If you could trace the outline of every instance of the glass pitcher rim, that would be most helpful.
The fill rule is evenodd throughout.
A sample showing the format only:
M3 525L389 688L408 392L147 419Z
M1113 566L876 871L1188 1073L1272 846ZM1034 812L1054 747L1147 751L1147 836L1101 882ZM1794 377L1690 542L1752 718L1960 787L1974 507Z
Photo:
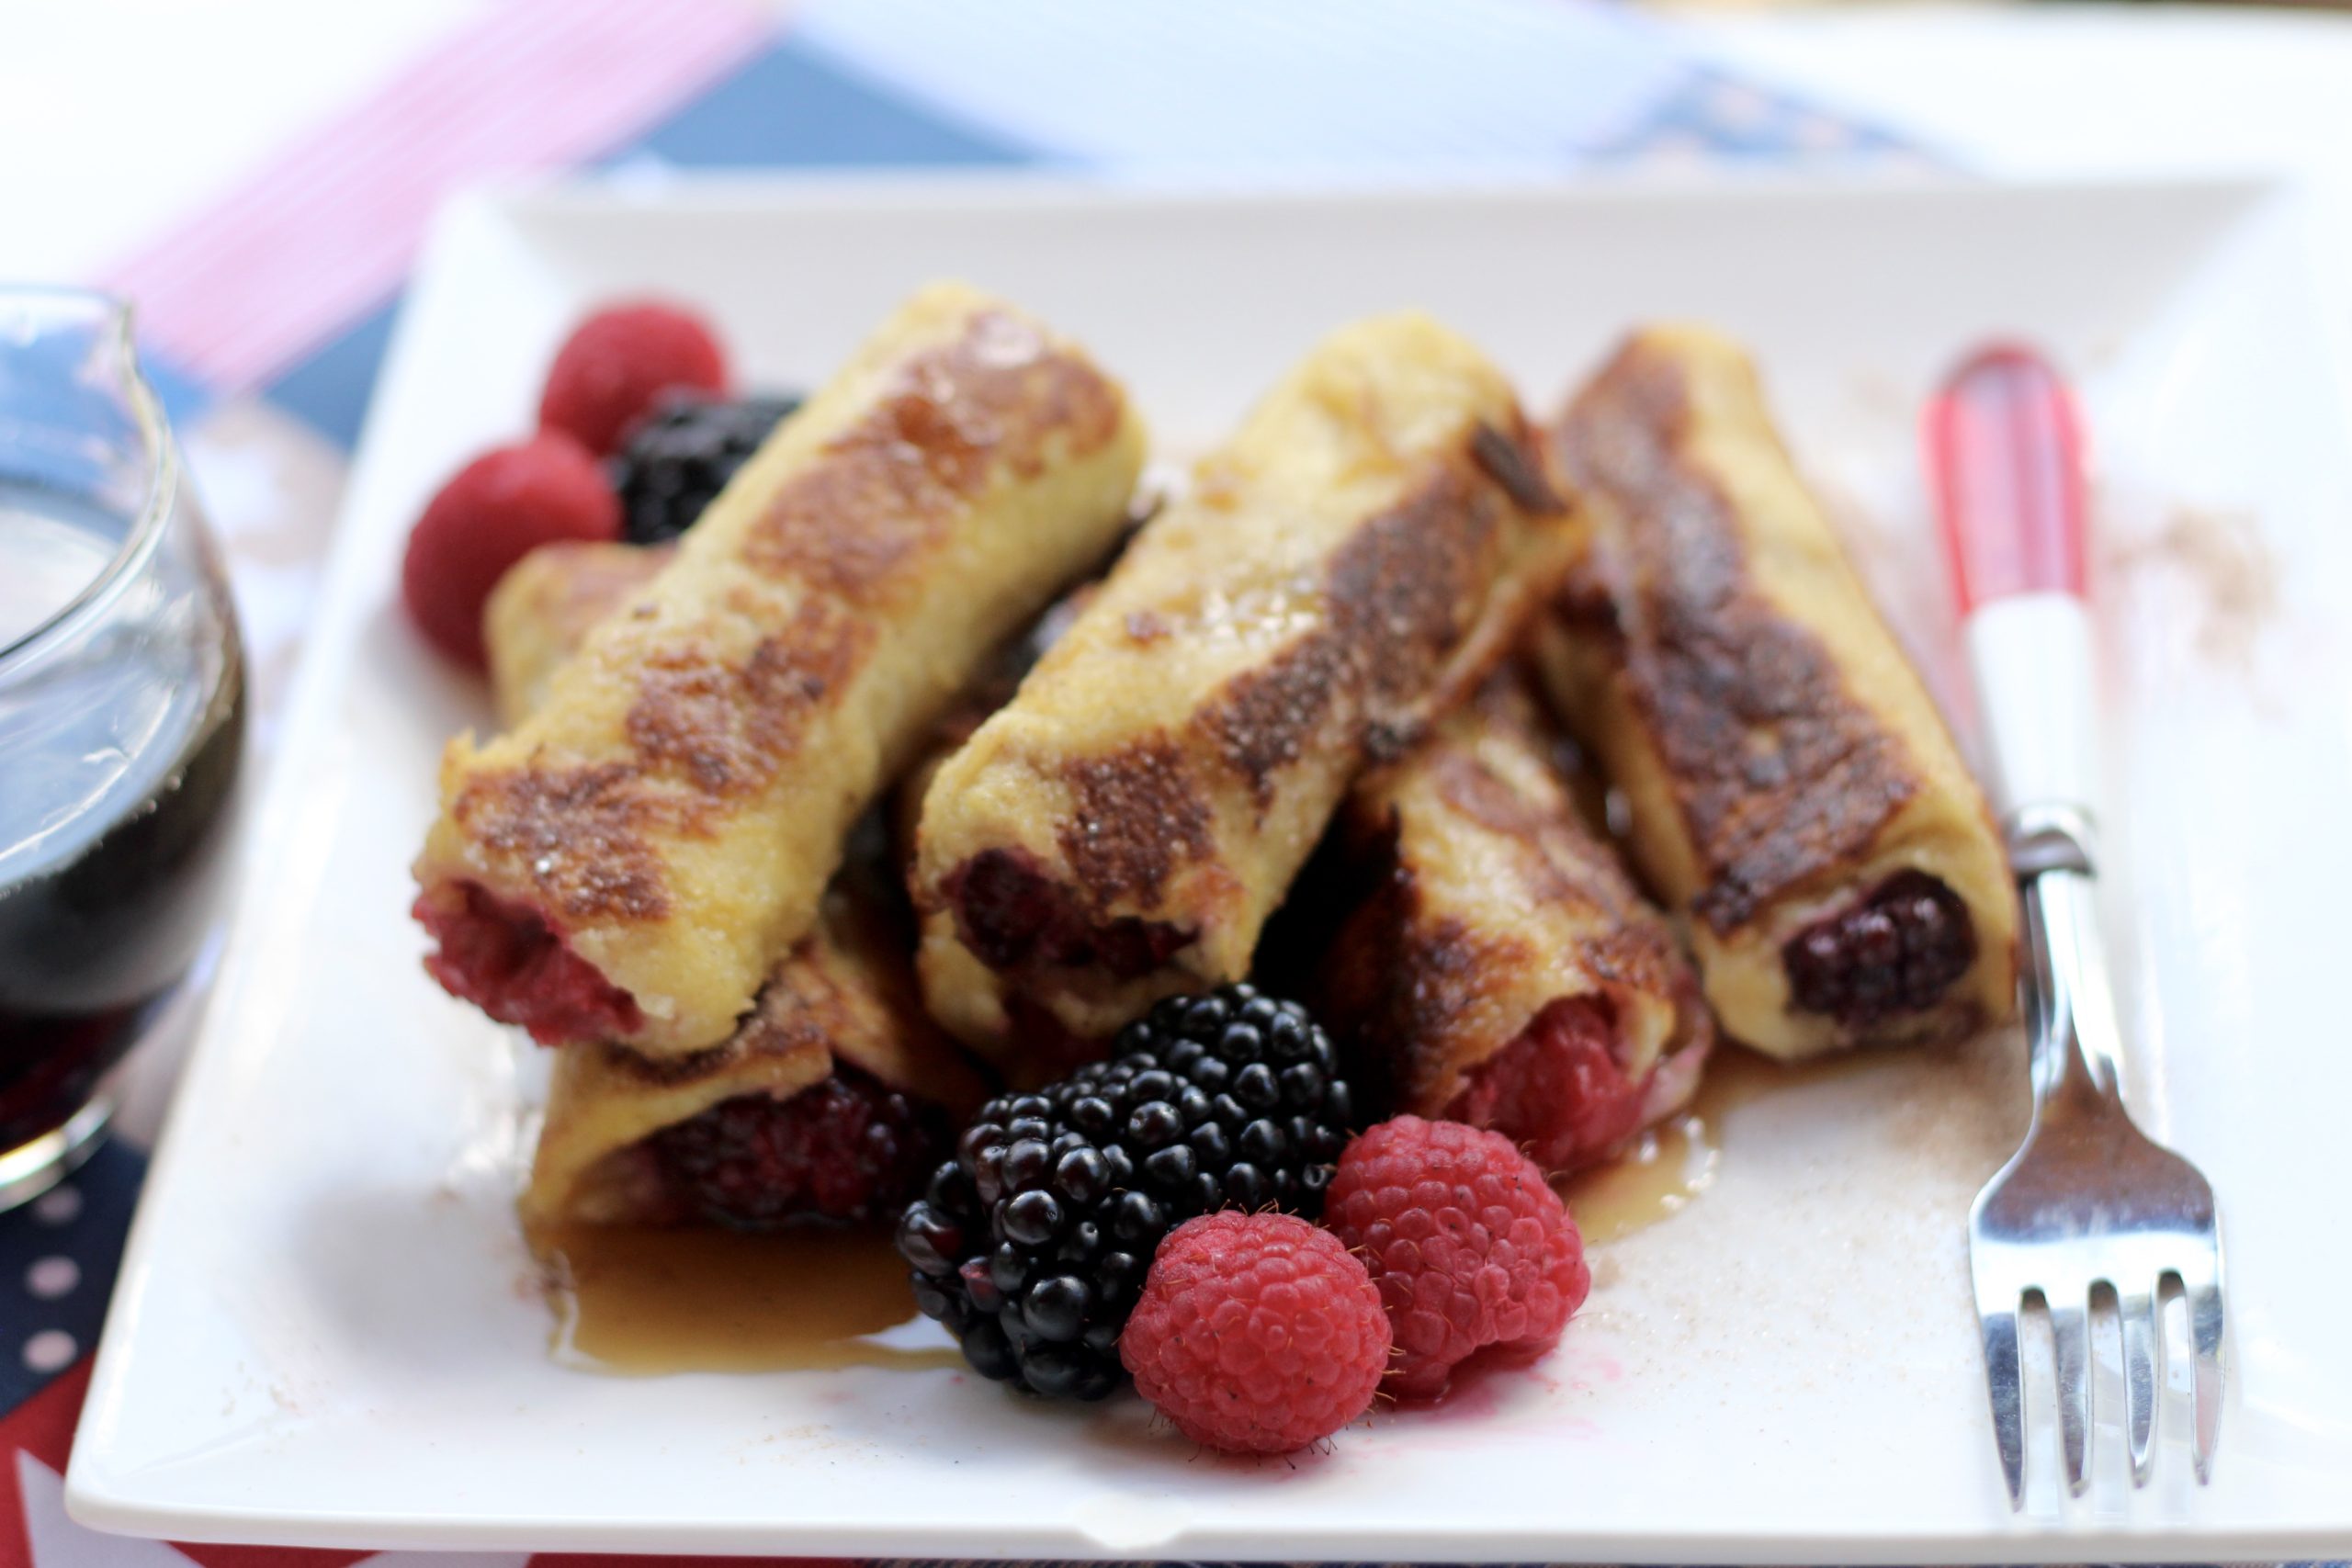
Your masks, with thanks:
M71 599L13 640L0 644L0 677L68 638L74 630L104 612L151 558L168 524L177 483L177 454L160 403L139 361L134 336L135 308L129 299L105 291L65 285L0 284L0 310L14 303L48 300L88 306L104 314L103 341L112 360L146 457L147 484L137 515L106 566Z

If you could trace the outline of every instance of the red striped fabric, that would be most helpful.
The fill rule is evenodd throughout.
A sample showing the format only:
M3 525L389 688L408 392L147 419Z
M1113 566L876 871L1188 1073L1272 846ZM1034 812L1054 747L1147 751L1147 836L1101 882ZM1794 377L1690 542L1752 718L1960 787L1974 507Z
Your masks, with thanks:
M391 291L405 274L434 209L449 191L493 174L565 165L612 147L771 39L774 23L747 0L505 0L391 77L379 91L259 167L200 214L111 268L102 284L135 300L148 344L217 391L246 389L294 361Z

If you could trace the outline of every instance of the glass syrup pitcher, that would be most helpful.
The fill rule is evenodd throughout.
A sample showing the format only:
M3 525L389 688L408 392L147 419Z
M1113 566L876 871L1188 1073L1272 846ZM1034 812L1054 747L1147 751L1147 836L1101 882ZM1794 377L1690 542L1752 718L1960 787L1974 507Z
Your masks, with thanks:
M211 931L226 866L243 737L244 682L236 622L217 552L196 506L165 418L136 360L128 306L101 295L61 288L0 288L0 1210L50 1188L94 1148L111 1111L114 1072L185 980Z

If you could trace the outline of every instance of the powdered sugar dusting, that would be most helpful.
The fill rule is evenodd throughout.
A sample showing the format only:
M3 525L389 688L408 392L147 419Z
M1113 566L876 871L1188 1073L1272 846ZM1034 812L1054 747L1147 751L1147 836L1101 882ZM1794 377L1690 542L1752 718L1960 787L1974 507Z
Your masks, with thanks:
M2134 587L2150 576L2164 578L2187 589L2196 604L2195 647L2208 660L2242 668L2250 667L2257 641L2278 615L2280 598L2278 566L2254 516L2244 512L2182 505L2172 508L2154 532L2118 540L2102 565Z

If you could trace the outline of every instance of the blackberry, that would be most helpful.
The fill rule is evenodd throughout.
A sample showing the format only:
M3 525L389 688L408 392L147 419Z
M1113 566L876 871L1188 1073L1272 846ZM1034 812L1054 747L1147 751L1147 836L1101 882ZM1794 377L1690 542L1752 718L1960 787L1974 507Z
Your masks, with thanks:
M1351 1097L1330 1040L1302 1008L1236 984L1203 996L1169 998L1117 1036L1113 1055L1035 1093L1003 1095L985 1105L903 1218L898 1235L919 1309L951 1330L977 1371L1045 1396L1101 1399L1124 1380L1116 1344L1163 1234L1184 1220L1216 1210L1279 1208L1316 1218L1351 1122Z
M724 400L690 392L672 392L634 426L608 465L608 478L623 506L622 537L637 545L659 544L684 533L782 419L798 408L801 399L787 395Z
M936 1105L910 1099L846 1064L838 1064L832 1076L783 1100L759 1093L733 1097L656 1134L654 1147L665 1181L705 1219L732 1228L763 1230L801 1223L863 1224L892 1218L920 1189L926 1171L949 1146L947 1115Z
M1889 1015L1930 1008L1973 964L1977 948L1966 905L1940 880L1914 869L1896 873L1856 906L1816 921L1786 942L1782 958L1794 1000L1801 1009L1831 1016L1849 1025L1866 1025Z

